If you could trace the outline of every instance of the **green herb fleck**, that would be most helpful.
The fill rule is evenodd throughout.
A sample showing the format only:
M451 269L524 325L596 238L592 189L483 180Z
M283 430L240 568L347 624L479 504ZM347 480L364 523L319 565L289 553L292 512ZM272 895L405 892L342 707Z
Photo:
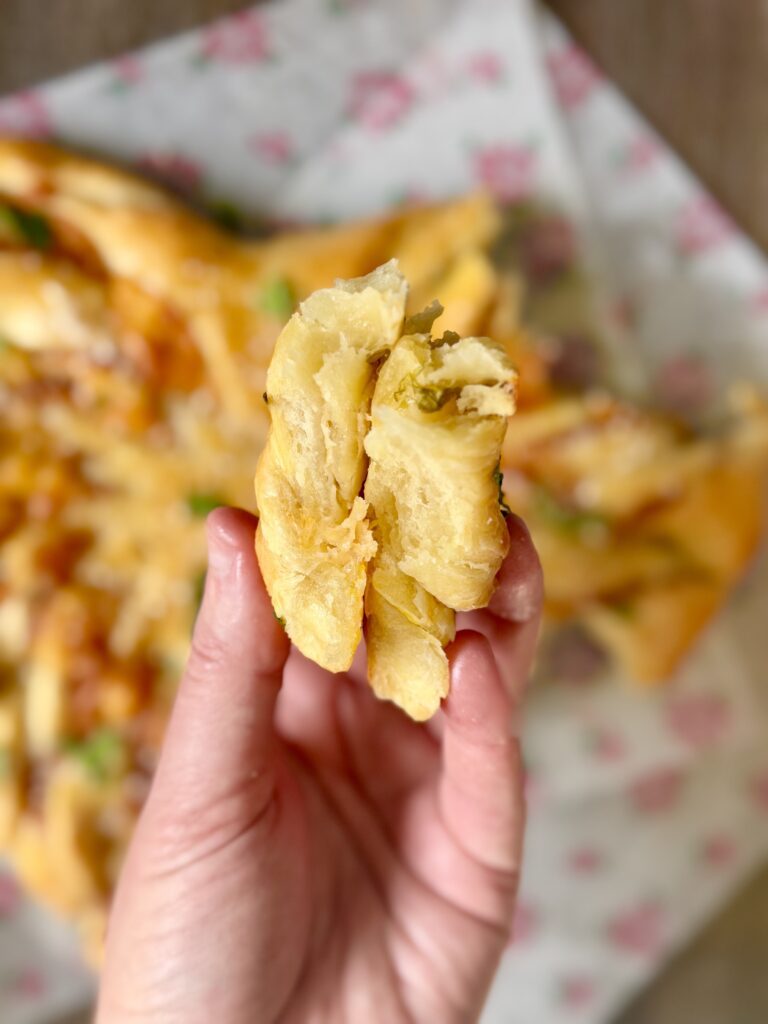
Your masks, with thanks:
M460 389L448 387L444 388L423 386L416 383L415 374L410 374L402 380L394 394L395 402L402 403L408 400L412 400L422 412L431 413L438 411L453 397L458 394Z
M460 336L457 332L450 330L445 330L441 338L437 340L437 345L442 346L446 345L448 346L452 346L456 344L461 340Z
M209 207L209 211L212 217L221 227L234 232L243 232L245 228L245 221L243 215L239 209L231 203L227 201L213 202Z
M0 220L14 235L35 248L46 249L50 247L53 239L53 233L48 221L38 213L9 205L1 205L0 210Z
M425 387L415 387L414 389L416 404L421 411L428 413L438 411L447 400L446 393L446 389L436 389Z
M503 473L500 467L500 463L497 463L493 473L493 479L497 486L498 490L498 501L500 510L503 516L511 515L511 510L506 502L503 490Z
M269 403L269 399L268 394L265 390L262 395L263 400L266 405L270 404Z
M192 515L198 518L204 518L215 509L225 504L225 500L220 496L216 494L201 492L199 493L192 493L187 496L186 501L187 508Z
M286 625L285 618L277 614L273 607L273 616L279 623L284 629Z
M296 306L296 296L292 285L287 279L278 278L265 287L260 297L260 305L263 311L276 318L286 320L291 316Z
M4 748L0 748L0 778L7 778L11 775L13 763L12 754L11 750Z
M568 506L560 502L544 490L540 488L536 497L535 507L538 515L553 527L570 534L579 534L589 530L602 532L610 525L608 519L602 515Z
M78 760L94 780L103 782L116 777L123 769L126 751L124 742L121 736L113 730L104 728L99 730L82 740L70 740L64 743L64 749Z

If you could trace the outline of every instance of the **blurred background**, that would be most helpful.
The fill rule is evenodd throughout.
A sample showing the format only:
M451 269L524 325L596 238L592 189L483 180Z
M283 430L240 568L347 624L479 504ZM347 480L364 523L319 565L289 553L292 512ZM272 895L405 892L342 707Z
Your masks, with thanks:
M763 0L586 0L547 0L547 4L604 74L625 94L723 207L736 226L759 247L768 248L768 4ZM663 963L638 995L611 1020L615 1024L757 1024L768 1019L768 982L764 963L768 940L768 870L759 864L738 885L715 915L702 923L680 948L667 948ZM252 5L223 0L4 0L0 14L0 96L26 91L44 81L96 62L107 60ZM589 1016L589 984L577 976L572 979L561 1017L552 1015L551 1021L606 1019ZM729 859L726 846L712 856ZM652 927L646 915L638 928ZM664 872L663 856L656 868Z

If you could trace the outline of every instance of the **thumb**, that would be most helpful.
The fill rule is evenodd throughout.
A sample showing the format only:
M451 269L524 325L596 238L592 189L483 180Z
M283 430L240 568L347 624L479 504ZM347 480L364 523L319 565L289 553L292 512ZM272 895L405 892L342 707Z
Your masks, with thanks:
M213 815L222 827L242 828L242 812L252 819L270 798L273 786L272 767L275 739L273 724L275 705L289 648L288 639L275 617L259 570L254 548L255 518L240 510L221 508L207 518L208 567L202 604L194 631L190 656L180 685L144 819L159 816L183 845L192 841L196 826L210 833Z

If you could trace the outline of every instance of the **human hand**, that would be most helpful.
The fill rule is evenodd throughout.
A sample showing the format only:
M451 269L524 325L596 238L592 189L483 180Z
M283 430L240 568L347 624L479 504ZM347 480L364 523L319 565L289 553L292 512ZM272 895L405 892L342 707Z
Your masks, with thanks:
M97 1016L97 1024L244 1024L354 1022L467 1024L478 1016L508 936L519 874L524 812L516 712L535 649L542 597L541 571L528 534L517 517L509 517L511 548L489 610L458 616L459 635L449 649L453 691L429 726L415 724L393 706L377 701L364 683L364 659L344 675L330 675L292 649L274 615L254 555L255 519L244 512L221 508L208 517L209 570L191 653L170 722L158 770L122 872L110 923Z

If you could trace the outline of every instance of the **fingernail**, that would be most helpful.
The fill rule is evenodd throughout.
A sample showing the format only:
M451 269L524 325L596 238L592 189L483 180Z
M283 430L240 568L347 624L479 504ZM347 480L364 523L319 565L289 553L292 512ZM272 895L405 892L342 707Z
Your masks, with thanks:
M235 538L219 523L213 523L208 525L208 567L218 576L222 576L228 573L236 559L239 551Z

